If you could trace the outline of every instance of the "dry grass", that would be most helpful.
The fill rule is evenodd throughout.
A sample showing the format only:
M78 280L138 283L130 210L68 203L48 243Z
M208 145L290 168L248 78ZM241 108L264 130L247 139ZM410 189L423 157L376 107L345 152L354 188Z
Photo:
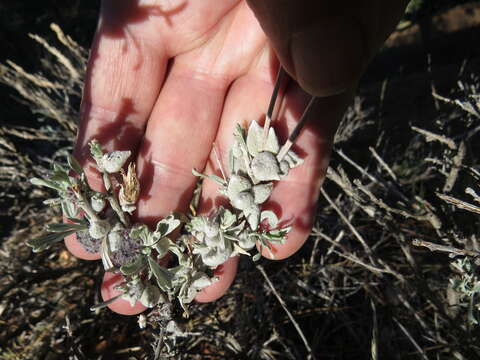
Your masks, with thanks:
M241 262L237 280L230 291L216 303L193 306L191 319L182 320L183 334L164 339L175 359L473 359L480 357L476 299L478 239L478 163L479 98L478 79L465 71L459 77L459 85L449 94L432 94L439 102L434 122L412 121L407 135L400 137L386 126L376 125L379 110L358 97L346 116L337 134L333 159L322 192L319 209L310 239L298 254L283 262L262 261L258 267L247 260ZM27 179L47 173L52 158L61 159L71 149L76 127L77 111L85 65L86 51L54 26L58 39L53 45L32 34L31 38L46 49L48 60L42 61L44 72L31 74L12 62L0 66L0 81L15 89L17 95L36 115L37 122L28 126L1 125L0 130L0 205L3 222L0 249L0 359L148 359L153 358L161 313L149 313L150 326L140 331L134 317L126 318L107 311L90 312L88 308L97 301L101 270L99 265L74 259L60 245L34 257L23 241L43 230L41 225L58 217L58 212L41 204L49 194L30 185ZM360 135L368 138L370 146L359 147L355 141Z

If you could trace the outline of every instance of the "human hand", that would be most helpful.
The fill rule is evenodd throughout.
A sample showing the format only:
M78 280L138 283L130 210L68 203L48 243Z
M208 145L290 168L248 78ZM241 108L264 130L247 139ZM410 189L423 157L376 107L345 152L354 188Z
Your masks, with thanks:
M275 245L273 250L276 260L286 258L298 250L310 233L318 194L328 162L333 135L353 92L354 87L373 52L398 18L401 8L387 20L379 20L386 5L376 1L350 7L331 6L332 1L305 1L298 10L293 1L249 1L264 30L260 26L251 10L244 1L235 0L173 1L126 1L103 0L100 20L90 56L82 105L82 116L74 155L85 165L90 185L96 190L101 190L101 181L89 160L88 142L96 138L106 150L132 150L135 155L141 187L140 198L134 220L151 224L172 211L186 211L197 179L191 173L192 167L210 174L219 170L211 148L214 142L221 160L226 160L236 124L263 119L273 87L278 65L264 32L268 35L283 66L306 89L319 97L309 113L312 118L296 141L296 150L306 160L303 165L292 170L287 178L278 183L268 203L281 219L290 222L293 227L285 244ZM274 127L284 140L296 125L309 96L294 83L284 93L284 100ZM229 287L235 276L238 259L232 258L215 271L220 280L198 294L197 301L212 301L221 296ZM199 212L207 213L218 203L215 184L205 181ZM99 254L87 253L73 236L64 241L74 256L86 259L99 259ZM101 293L106 301L118 293L112 288L121 281L120 276L106 273ZM108 306L120 314L136 314L146 309L138 304L132 308L126 300L118 299ZM358 44L358 35L361 31L363 41Z

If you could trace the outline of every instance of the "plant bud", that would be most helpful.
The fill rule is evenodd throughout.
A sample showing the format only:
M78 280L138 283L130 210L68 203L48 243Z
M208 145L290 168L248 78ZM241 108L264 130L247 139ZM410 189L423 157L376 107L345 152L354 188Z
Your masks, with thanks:
M254 198L254 202L257 204L261 204L265 202L267 200L271 193L273 189L273 185L272 183L268 183L266 184L259 184L254 186L252 190L253 192Z
M246 232L242 232L239 237L238 239L238 243L241 248L245 250L249 250L253 248L256 244L256 241L254 237L249 237Z
M209 266L210 267L216 267L222 264L226 261L227 261L230 256L231 252L227 249L223 251L219 251L218 248L216 249L211 249L209 252L202 254L202 259L205 265Z
M115 173L120 171L126 162L129 157L130 157L131 153L130 151L114 151L103 155L101 161L104 172L105 171L108 173Z
M207 222L205 225L204 231L207 237L214 237L218 235L219 231L219 225L216 223L211 223Z
M233 198L230 198L232 205L236 208L240 210L244 210L249 208L255 204L254 202L254 198L253 194L247 191L245 191L235 195Z
M231 199L241 192L251 189L252 185L250 181L246 178L236 174L233 174L230 179L227 188L227 193L229 198Z
M92 196L91 201L90 199L92 209L97 213L102 211L105 207L106 203L104 199L100 196L97 194L96 194Z
M278 162L274 154L266 151L260 153L252 160L251 167L252 172L256 179L263 181L280 180L279 174L280 170Z
M96 239L100 239L107 235L110 230L111 226L109 222L106 220L99 220L91 223L89 227L89 233L92 238Z
M288 162L284 160L283 159L280 163L280 177L282 178L287 176L289 172L290 168L290 166Z
M113 231L108 234L108 241L110 248L111 251L114 252L119 250L121 246L121 244L124 239L124 237L120 232L116 231Z

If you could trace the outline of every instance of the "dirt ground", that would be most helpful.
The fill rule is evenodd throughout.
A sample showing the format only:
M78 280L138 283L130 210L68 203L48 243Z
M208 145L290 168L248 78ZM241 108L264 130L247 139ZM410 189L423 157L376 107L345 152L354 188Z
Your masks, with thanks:
M232 289L218 302L194 306L190 319L179 319L187 335L177 338L171 359L480 359L477 297L480 289L476 260L480 252L477 239L479 209L473 205L480 200L464 190L479 191L478 156L480 46L480 6L477 2L455 1L425 1L406 16L369 67L360 83L358 94L337 136L331 167L323 188L317 219L310 239L297 254L283 262L260 261L261 268L242 260L238 277ZM154 324L140 331L135 317L126 318L106 310L92 312L88 308L99 301L101 265L75 259L60 245L36 255L23 242L41 232L44 223L60 216L41 203L49 193L32 187L27 178L46 174L52 158L62 159L72 146L82 83L67 81L54 57L26 34L38 34L69 55L81 70L85 54L77 56L65 49L49 26L53 22L87 50L96 26L98 3L92 0L48 1L37 2L0 2L0 64L8 64L0 69L0 292L0 360L39 359L152 359L158 331ZM45 92L53 101L38 102L42 90L11 71L10 59L29 73L41 73L45 78L67 84L63 90ZM264 277L268 277L300 328L300 332L288 315ZM451 198L469 202L469 213ZM38 90L30 99L18 89ZM26 81L24 88L14 85ZM308 347L299 333L304 333Z

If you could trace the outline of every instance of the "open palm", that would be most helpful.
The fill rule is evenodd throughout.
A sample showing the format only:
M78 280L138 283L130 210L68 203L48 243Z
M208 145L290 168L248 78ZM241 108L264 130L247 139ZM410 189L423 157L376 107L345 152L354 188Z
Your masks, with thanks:
M233 138L233 131L237 122L245 125L252 120L262 121L273 89L278 63L259 24L245 2L236 0L170 1L110 1L103 2L100 21L90 57L82 107L82 115L75 153L88 169L89 181L94 189L101 190L101 182L88 159L88 142L95 138L108 150L132 150L136 157L141 188L141 194L135 219L150 224L174 210L186 212L197 179L191 173L192 167L207 172L219 172L212 149L214 143L221 162L225 159ZM296 151L305 159L305 163L292 171L286 179L277 184L268 204L281 219L292 224L293 228L285 244L274 246L275 259L288 257L300 248L310 232L318 193L328 162L328 153L334 128L343 106L332 106L332 103L346 103L348 95L317 101L312 113L320 114L317 121L310 122L297 140ZM284 140L298 120L309 98L293 83L287 88L279 115L274 125ZM220 280L198 294L197 301L211 301L221 296L231 284L235 275L238 259L233 258L216 270ZM200 212L209 212L218 202L215 185L207 180L203 186ZM98 259L99 255L86 252L74 238L67 238L66 245L73 254L83 259ZM127 301L119 299L109 305L113 310L125 314L135 314L145 309L140 305L131 307ZM105 299L117 294L113 288L120 280L118 275L106 274L102 291Z

